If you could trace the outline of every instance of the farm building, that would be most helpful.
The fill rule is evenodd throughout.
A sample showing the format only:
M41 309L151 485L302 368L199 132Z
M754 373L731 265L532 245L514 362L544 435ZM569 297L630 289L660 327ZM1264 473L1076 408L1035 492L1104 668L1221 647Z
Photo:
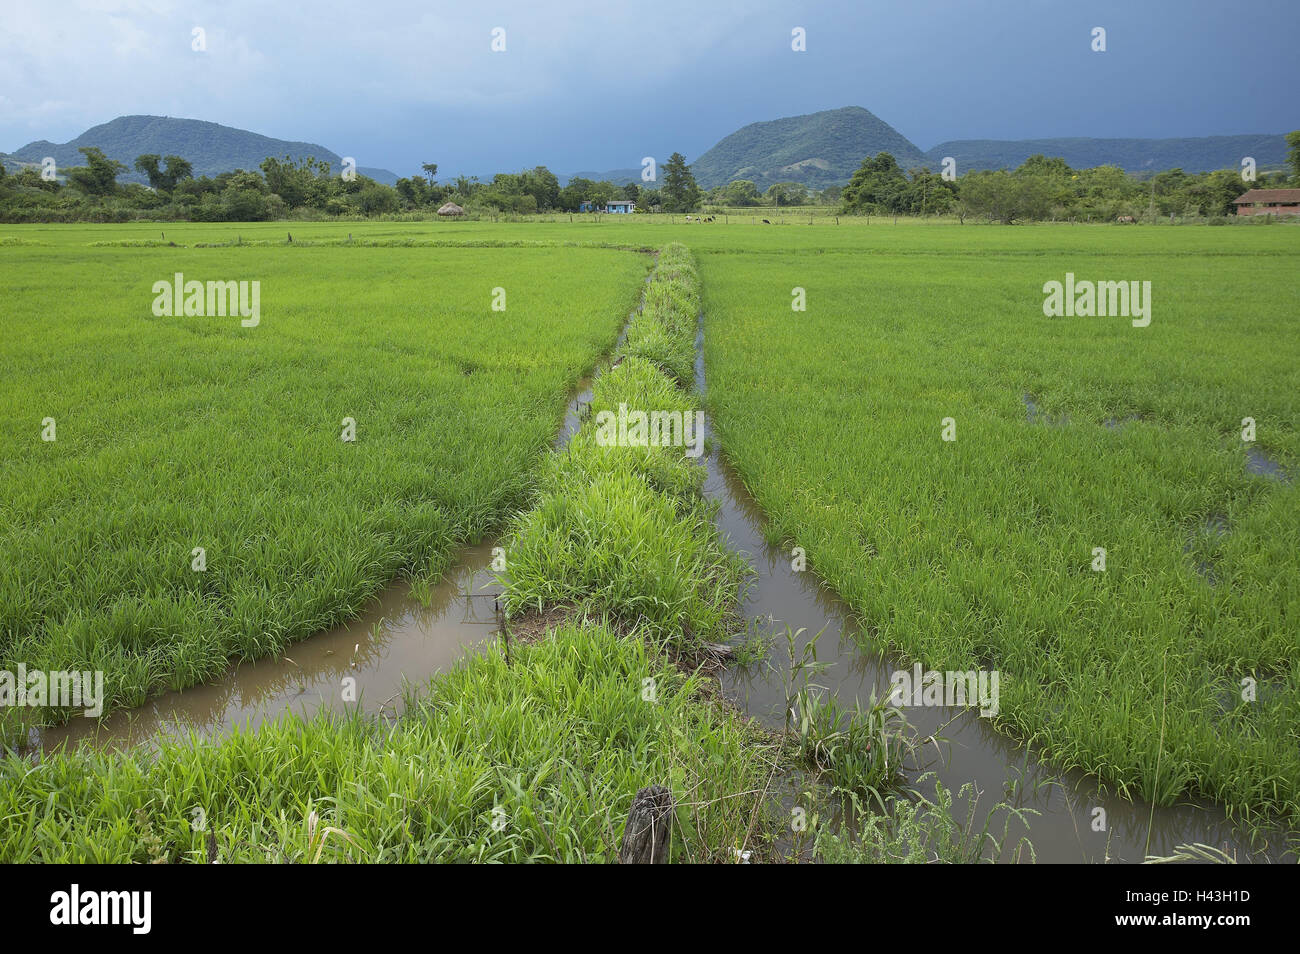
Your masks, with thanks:
M599 212L623 214L632 213L635 209L635 203L629 200L615 200L607 202L602 206L592 201L583 201L579 207L579 212Z
M1238 197L1235 201L1238 216L1251 215L1300 215L1300 189L1253 189Z

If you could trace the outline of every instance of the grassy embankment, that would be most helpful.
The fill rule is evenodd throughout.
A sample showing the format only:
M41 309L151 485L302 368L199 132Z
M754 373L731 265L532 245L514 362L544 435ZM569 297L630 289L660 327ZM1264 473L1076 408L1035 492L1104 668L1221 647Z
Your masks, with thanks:
M671 244L662 252L642 313L633 319L617 365L596 380L587 424L545 470L533 507L516 522L507 544L507 611L522 619L596 618L671 654L681 666L708 660L710 642L727 640L739 628L734 613L746 566L725 548L712 521L714 504L700 497L705 469L676 447L602 446L597 426L602 415L634 412L694 414L699 408L694 395L681 390L694 376L694 335L700 307L699 283L689 251ZM732 843L757 850L757 856L809 857L807 852L838 861L975 861L1033 849L1010 834L1015 812L999 804L981 824L973 816L960 825L950 815L951 795L939 789L933 799L898 797L903 762L912 745L905 725L881 699L864 711L842 707L796 674L788 683L792 719L786 734L769 738L770 777L760 787L737 793L721 816L730 819ZM789 819L777 811L772 781L802 789L793 799ZM736 777L738 753L718 750L718 767L729 781ZM824 824L844 804L854 805L850 827ZM735 833L748 820L748 837ZM808 826L791 824L798 815Z

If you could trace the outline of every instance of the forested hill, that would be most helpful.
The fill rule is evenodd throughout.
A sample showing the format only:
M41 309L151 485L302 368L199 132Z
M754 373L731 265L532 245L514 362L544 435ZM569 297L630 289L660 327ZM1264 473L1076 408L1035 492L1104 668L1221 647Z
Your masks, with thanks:
M134 159L141 154L176 155L190 161L196 177L241 169L255 171L265 158L289 155L296 159L311 157L329 162L335 174L342 170L342 158L338 153L317 144L282 140L206 121L139 115L120 117L90 129L68 143L58 144L43 140L30 143L8 155L10 167L13 160L38 164L47 156L52 156L60 168L84 165L85 161L78 147L99 147L107 157L123 162L131 172L122 176L122 181L144 181L143 177L134 172ZM389 185L395 184L397 176L387 170L358 166L357 172Z
M867 110L856 106L750 124L727 136L690 164L700 187L708 189L739 178L754 181L761 190L773 182L792 181L815 187L846 183L865 158L883 151L893 154L906 169L926 161L922 152L899 132Z

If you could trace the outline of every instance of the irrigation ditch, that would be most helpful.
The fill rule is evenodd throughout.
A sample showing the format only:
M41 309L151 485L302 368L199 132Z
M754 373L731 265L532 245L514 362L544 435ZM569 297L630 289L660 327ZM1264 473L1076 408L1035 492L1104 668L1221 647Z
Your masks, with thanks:
M441 581L422 587L399 582L389 587L356 620L291 646L288 654L233 666L224 679L160 696L138 710L119 711L98 722L82 719L40 731L31 747L47 751L64 746L135 747L186 732L216 738L236 727L254 726L290 711L308 716L321 710L361 709L383 719L400 716L404 690L494 643L520 619L518 598L509 622L512 594L493 565L504 539L492 538L462 549ZM1109 793L1084 774L1055 772L968 707L918 706L903 710L917 744L904 770L905 782L924 792L936 781L956 795L954 814L978 824L996 802L1014 807L1032 851L1016 858L1044 862L1138 862L1150 856L1173 856L1185 845L1208 845L1242 861L1295 861L1281 830L1238 825L1213 804L1196 803L1156 808ZM722 695L775 735L786 729L794 658L815 652L819 666L811 681L846 709L889 695L891 675L908 664L864 653L855 637L860 624L851 609L810 569L794 570L790 552L765 541L765 515L726 460L705 416L702 495L712 506L712 523L725 546L747 558L752 570L735 613L747 636L767 642L771 649L761 661L715 668ZM633 353L651 356L700 402L707 402L703 315L699 315L688 355L668 340L639 341ZM588 414L602 369L578 383L552 450L560 456L589 422ZM645 306L645 294L619 334L611 368L625 359L629 328ZM340 680L353 678L360 700L349 704L339 693ZM555 608L538 596L537 617ZM1031 419L1038 409L1026 395Z

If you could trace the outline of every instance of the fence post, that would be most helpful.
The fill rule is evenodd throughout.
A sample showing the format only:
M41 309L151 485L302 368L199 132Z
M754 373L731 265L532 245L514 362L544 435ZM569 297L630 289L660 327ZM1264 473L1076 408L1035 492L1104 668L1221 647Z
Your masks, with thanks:
M639 790L634 798L626 825L619 853L619 864L663 864L667 862L674 808L674 802L670 791L663 785L655 784Z

